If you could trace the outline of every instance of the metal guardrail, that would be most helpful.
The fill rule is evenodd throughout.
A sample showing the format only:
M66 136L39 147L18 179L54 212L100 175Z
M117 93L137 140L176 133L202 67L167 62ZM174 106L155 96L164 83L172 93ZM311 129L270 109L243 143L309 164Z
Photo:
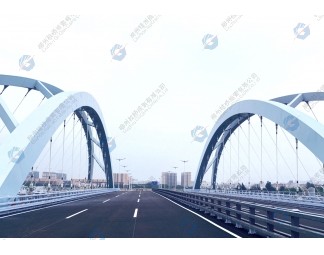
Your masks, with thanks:
M80 190L64 192L54 192L42 194L25 195L21 196L9 197L0 197L0 216L21 212L28 210L45 207L51 205L53 205L80 199L99 195L112 192L118 191L120 189L91 189L87 190Z
M266 237L291 237L295 238L300 237L305 238L324 237L324 215L310 213L272 206L268 206L252 202L242 201L238 199L227 198L220 196L212 196L208 194L182 192L158 189L156 192L170 199L215 217L219 220L222 220L229 224L235 224L235 227L239 228L243 228L249 231L249 234L257 234Z
M315 205L324 207L324 196L320 195L305 195L305 193L295 193L297 192L291 193L282 192L256 191L252 191L246 190L248 191L226 190L222 190L200 189L201 190L186 189L185 192L194 193L209 194L213 194L221 196L243 197L250 198L260 199L274 201L297 202L300 204L311 205Z

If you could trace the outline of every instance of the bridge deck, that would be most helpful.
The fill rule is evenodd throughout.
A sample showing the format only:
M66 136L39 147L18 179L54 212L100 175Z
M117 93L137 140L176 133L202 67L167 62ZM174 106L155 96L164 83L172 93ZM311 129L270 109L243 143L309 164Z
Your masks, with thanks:
M0 218L0 237L5 238L98 238L210 238L230 238L236 236L230 232L225 231L175 204L155 193L150 191L134 191L130 192L115 192L91 198L33 211L15 215L11 215Z

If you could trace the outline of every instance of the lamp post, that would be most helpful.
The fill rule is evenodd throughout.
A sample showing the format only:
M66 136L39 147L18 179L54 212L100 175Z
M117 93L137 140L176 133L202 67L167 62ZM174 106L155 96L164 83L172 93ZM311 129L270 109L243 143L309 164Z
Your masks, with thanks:
M130 191L132 191L132 175L129 175L129 183Z
M124 188L125 184L124 182L124 178L121 178L123 182L121 183L123 183L122 187ZM124 165L122 167L124 168L124 172L125 172L125 168L128 166Z
M128 174L130 171L131 170L126 170L128 179L128 190L130 190L130 175Z
M184 163L183 177L183 191L185 187L185 180L184 176L185 170L185 164L189 161L187 160L182 160L180 161Z
M171 178L170 171L168 171L169 175L168 176L169 181L168 182L168 189L171 189Z
M117 159L119 162L119 174L118 172L117 177L118 189L119 187L119 181L120 167L120 163L121 161L127 159L125 158L119 158Z
M175 170L176 175L177 173L176 169L179 167L174 166L176 167L173 167ZM175 191L177 188L177 182L176 180ZM180 175L180 181L181 180L181 176ZM180 182L181 185L181 181Z

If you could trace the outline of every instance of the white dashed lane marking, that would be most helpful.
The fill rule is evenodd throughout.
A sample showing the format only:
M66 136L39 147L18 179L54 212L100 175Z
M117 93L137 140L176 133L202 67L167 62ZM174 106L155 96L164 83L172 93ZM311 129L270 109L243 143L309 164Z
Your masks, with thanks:
M88 210L89 209L84 209L86 210L81 211L70 216L66 217L66 219L69 219L82 213Z

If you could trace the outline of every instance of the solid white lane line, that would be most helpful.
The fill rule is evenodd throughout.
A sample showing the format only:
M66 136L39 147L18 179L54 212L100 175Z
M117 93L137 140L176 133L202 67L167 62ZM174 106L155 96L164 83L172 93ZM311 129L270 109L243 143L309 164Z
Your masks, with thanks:
M70 216L66 217L66 219L69 219L84 212L88 210L89 209L84 209L86 210L81 211Z
M104 203L109 202L111 200L109 199L103 202Z
M137 203L141 202L140 201L140 199L138 199Z
M138 210L136 207L133 218L137 218Z
M208 222L216 227L233 236L237 238L243 238L239 236L224 228L215 223L204 217L195 212L194 212L189 209L184 207L177 203L173 201L168 198L156 193L154 193L166 199L182 208L192 213Z

